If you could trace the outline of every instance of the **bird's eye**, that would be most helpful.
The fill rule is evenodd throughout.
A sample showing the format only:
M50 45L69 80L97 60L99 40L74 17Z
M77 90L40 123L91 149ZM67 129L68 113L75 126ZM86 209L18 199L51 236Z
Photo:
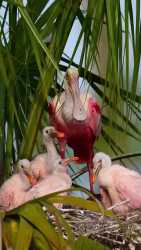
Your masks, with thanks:
M21 165L21 168L25 168L24 167L21 163L20 167Z
M61 165L62 163L62 161L59 161L58 164Z
M46 132L46 134L50 133L47 131L49 130L44 131Z
M100 160L102 159L98 160L98 163L101 164L102 160Z

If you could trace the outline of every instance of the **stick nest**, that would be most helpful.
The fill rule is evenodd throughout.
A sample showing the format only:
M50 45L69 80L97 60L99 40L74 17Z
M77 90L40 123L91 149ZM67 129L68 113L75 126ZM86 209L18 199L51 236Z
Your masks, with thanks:
M92 239L98 240L100 242L106 245L111 249L116 250L121 249L128 250L141 250L141 211L136 211L129 213L126 218L120 217L114 216L116 217L107 217L100 214L100 213L88 211L88 210L72 208L65 208L60 210L63 216L72 228L76 238L79 236L86 236ZM57 223L53 215L48 214L49 217L53 224L57 227ZM64 237L68 237L67 236L64 230Z

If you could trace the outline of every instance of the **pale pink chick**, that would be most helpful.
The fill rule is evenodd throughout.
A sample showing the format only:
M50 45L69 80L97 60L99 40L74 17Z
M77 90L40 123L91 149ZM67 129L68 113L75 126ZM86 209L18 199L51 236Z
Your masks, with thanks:
M61 160L61 158L56 149L53 139L53 137L63 136L62 133L57 132L54 127L49 126L44 128L42 133L43 135L43 141L44 145L46 148L47 151L48 152L37 155L30 163L30 167L32 170L32 174L34 175L36 179L40 180L46 178L47 175L51 173L52 173L54 164L53 163L54 161L58 159Z
M18 170L19 172L15 174L14 174L7 180L4 183L1 187L0 190L0 210L8 211L19 206L24 203L25 203L25 196L26 192L30 189L32 185L31 184L28 173L31 174L29 170L30 163L28 160L24 159L18 162L19 170ZM23 166L26 169L24 170L23 171ZM27 170L28 168L28 172Z
M141 175L135 171L134 170L130 170L118 164L112 164L109 156L103 153L97 153L94 158L93 161L95 165L94 174L95 175L97 175L97 180L100 188L100 192L102 197L102 202L105 208L108 208L113 206L113 211L118 214L125 215L130 211L141 208Z
M64 159L66 160L58 159L54 160L53 163L53 172L46 176L47 177L43 179L38 181L38 183L27 192L26 197L26 201L32 200L46 195L52 193L59 191L60 191L71 188L72 182L70 177L68 173L67 175L67 165L71 159L71 158L69 159ZM56 204L56 207L59 208L61 207L60 204ZM64 196L67 193L63 193Z

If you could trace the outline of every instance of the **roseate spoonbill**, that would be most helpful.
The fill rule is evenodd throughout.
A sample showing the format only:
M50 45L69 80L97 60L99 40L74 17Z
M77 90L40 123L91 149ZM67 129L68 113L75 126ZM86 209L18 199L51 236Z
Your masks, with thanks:
M79 75L77 70L72 69L68 69L66 73L66 81L67 83L65 87L65 91L61 95L59 100L57 96L50 102L48 106L48 110L51 122L55 127L59 131L64 133L64 137L60 138L60 149L61 157L64 158L65 156L65 147L67 143L74 151L74 155L79 157L79 163L87 163L89 174L90 185L90 189L93 193L93 177L92 179L93 173L93 146L95 141L100 134L101 128L101 112L100 107L96 99L89 95L85 96L86 95L80 93L79 84Z
M44 178L49 174L51 174L54 170L55 164L53 163L57 160L61 160L61 158L56 149L53 139L53 137L57 137L62 138L63 135L64 137L64 134L55 130L56 129L52 126L47 126L49 127L45 127L42 132L43 136L43 142L46 148L47 151L48 152L37 155L30 163L30 167L32 170L32 175L36 177L35 178L39 180ZM79 158L73 157L71 158L72 162L73 160L75 161Z
M128 212L134 209L138 209L141 208L141 175L135 171L134 170L130 170L118 164L112 164L109 156L101 152L96 154L93 160L95 166L94 173L97 177L97 179L100 189L100 193L102 198L102 202L104 206L104 207L109 209L109 207L113 208L114 212L122 215L126 215L127 213Z
M43 179L39 180L37 184L29 190L26 194L26 201L33 200L33 199L41 197L54 192L60 191L71 188L72 182L70 177L68 173L67 172L67 165L70 161L71 163L72 158L68 159L64 159L58 158L53 161L53 171L49 174ZM60 205L58 204L55 205L57 206L55 207L60 208ZM65 195L67 193L62 193L62 195Z
M31 174L31 172L26 170L31 168L29 168L30 163L28 160L24 159L18 162L18 173L13 174L9 179L4 182L0 189L0 210L8 211L19 206L24 203L25 203L25 195L28 189L29 190L31 188L33 183L32 184ZM25 168L25 171L22 169ZM29 177L30 175L30 179Z

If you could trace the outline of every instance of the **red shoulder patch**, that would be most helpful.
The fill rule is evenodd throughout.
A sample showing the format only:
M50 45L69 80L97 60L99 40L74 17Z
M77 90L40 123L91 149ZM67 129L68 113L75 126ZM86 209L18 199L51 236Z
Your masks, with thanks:
M48 113L51 115L53 115L55 111L55 110L54 106L52 102L51 102L49 103L48 104Z
M101 114L101 110L100 106L96 100L94 100L91 96L89 99L89 103L90 107L96 111L97 113Z
M97 113L101 113L101 109L99 104L96 102L94 104L95 109Z

